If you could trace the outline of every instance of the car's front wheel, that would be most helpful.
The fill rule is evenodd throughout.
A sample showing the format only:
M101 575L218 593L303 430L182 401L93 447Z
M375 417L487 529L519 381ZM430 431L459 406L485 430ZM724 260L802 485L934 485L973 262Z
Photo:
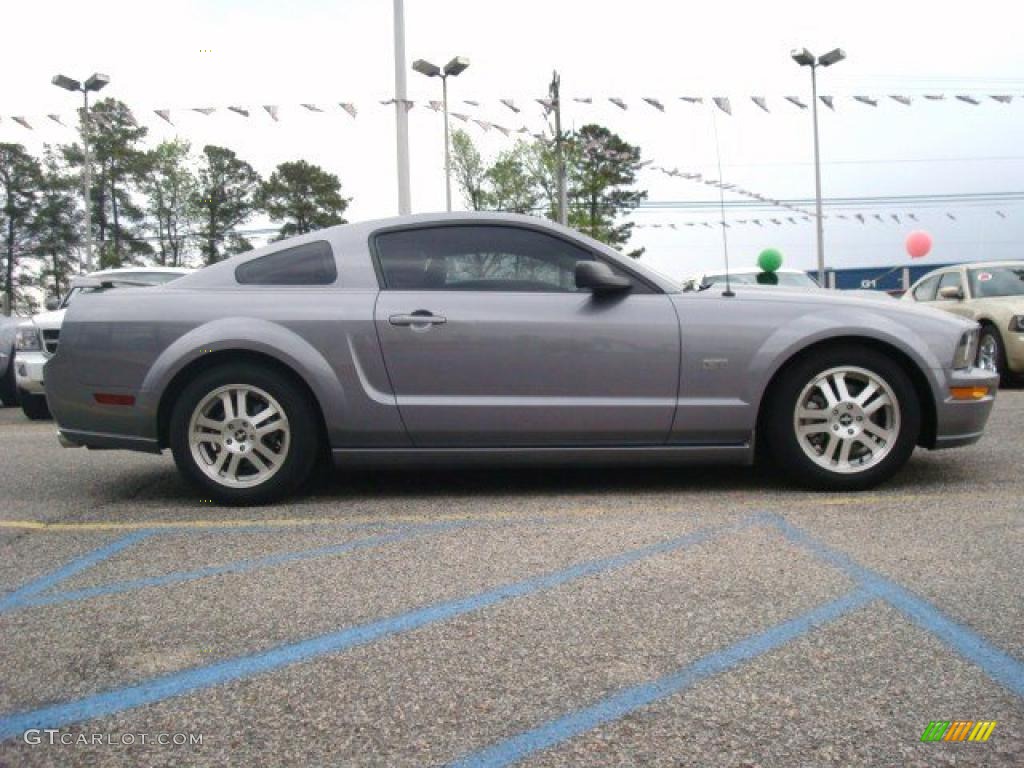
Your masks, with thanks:
M1006 366L1005 348L1000 333L993 325L984 324L979 335L978 349L975 366L999 374L1003 386L1009 383L1010 376Z
M36 421L43 420L47 420L52 418L45 395L38 395L32 394L20 389L18 399L24 414L28 419Z
M272 501L296 490L307 480L318 456L319 432L317 419L308 394L290 377L272 369L250 364L216 367L204 372L187 385L175 403L170 420L170 444L178 469L198 487L204 495L225 504L259 504Z
M770 453L784 471L801 484L821 490L863 490L874 486L889 478L906 463L914 449L920 429L921 411L917 396L909 376L897 362L871 348L844 346L826 350L798 361L782 372L766 406L770 408L765 423Z

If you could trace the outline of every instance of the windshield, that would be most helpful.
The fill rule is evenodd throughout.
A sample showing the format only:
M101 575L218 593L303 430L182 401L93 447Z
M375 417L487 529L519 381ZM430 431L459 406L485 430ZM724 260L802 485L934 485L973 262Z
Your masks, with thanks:
M738 285L753 285L784 286L806 288L819 288L817 282L807 274L786 272L766 273L768 272L752 273L746 273L730 274L730 283ZM725 282L725 274L705 275L704 285L713 285Z
M986 298L1024 295L1024 265L981 268L968 269L971 293L974 298Z

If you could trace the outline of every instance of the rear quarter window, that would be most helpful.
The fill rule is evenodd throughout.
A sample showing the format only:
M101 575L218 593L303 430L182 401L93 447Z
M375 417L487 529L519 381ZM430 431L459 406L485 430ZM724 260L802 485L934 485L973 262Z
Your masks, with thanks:
M238 283L248 285L332 285L337 279L337 268L332 248L327 241L315 241L274 252L239 265L234 272Z

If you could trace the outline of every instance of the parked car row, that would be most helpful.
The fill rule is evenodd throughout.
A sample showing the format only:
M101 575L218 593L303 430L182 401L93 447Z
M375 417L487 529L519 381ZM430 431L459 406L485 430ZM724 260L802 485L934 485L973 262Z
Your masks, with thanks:
M903 302L814 289L805 291L736 282L728 293L719 283L691 292L582 233L531 217L492 213L459 213L414 216L332 227L242 254L161 286L84 292L71 303L60 328L59 345L45 364L45 391L64 445L172 453L179 469L206 497L229 503L262 503L301 489L321 455L347 465L437 463L747 463L770 460L800 483L817 488L854 491L878 484L896 473L918 444L931 450L966 445L981 438L999 381L993 371L977 368L978 322Z

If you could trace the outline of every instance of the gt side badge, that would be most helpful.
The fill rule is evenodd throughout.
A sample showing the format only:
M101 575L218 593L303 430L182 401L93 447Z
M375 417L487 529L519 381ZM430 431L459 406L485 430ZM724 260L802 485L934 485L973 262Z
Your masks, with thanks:
M726 368L728 365L728 359L724 358L707 358L703 360L702 365L703 369L708 370L720 370Z

